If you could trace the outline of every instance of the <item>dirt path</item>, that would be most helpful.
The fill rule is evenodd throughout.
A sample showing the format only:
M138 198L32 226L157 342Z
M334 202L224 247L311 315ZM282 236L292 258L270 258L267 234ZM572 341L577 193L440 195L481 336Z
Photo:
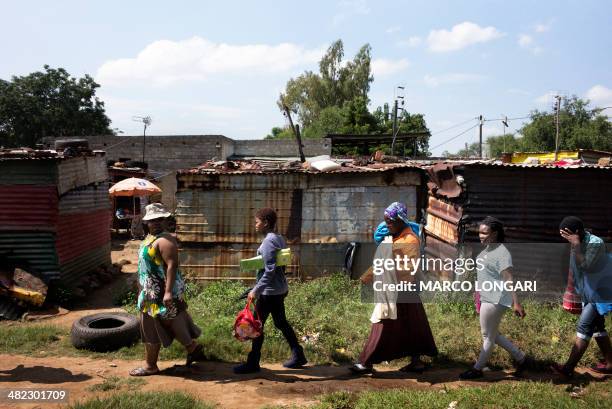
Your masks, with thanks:
M350 391L355 392L375 389L408 388L428 390L459 387L469 385L486 385L492 382L514 382L518 380L509 374L501 371L487 373L485 380L468 382L457 381L459 373L465 368L433 368L423 374L406 374L382 367L373 376L355 377L349 374L346 367L314 366L299 370L288 370L277 364L265 365L261 373L247 376L237 376L232 373L232 363L204 362L187 369L182 362L164 361L160 363L162 374L143 378L147 383L138 389L144 391L183 391L205 401L218 404L222 408L259 408L266 405L307 405L315 402L318 395L338 391ZM35 358L23 356L0 355L0 386L5 389L31 388L68 390L71 403L98 396L107 396L116 391L102 392L92 392L87 389L111 376L126 378L130 369L140 365L141 361L107 360L87 358L60 357ZM39 408L62 407L57 404L20 404L19 408ZM539 373L528 376L532 380L547 381L553 378L547 374ZM594 381L603 380L602 377L586 374ZM15 407L0 404L1 408Z

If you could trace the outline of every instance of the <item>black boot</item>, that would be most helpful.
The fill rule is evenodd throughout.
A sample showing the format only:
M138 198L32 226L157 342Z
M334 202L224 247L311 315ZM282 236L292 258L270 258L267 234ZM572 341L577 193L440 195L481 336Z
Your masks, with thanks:
M259 372L261 369L259 365L257 364L251 364L247 361L246 363L238 365L233 368L233 372L236 374L247 374Z
M304 354L303 348L299 345L292 349L292 357L287 361L283 363L284 367L292 369L299 368L306 364L308 362Z
M247 374L259 372L261 369L259 364L260 358L260 354L256 351L251 351L248 356L247 362L240 365L238 365L233 368L233 372L237 374Z

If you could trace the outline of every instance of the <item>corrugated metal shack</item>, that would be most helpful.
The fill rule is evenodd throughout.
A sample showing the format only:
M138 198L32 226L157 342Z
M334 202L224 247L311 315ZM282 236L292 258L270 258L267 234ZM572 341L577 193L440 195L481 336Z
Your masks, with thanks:
M372 236L374 229L382 221L384 208L393 201L406 202L411 218L420 216L420 201L424 199L422 178L425 173L419 168L404 164L382 164L363 166L347 164L338 170L327 172L310 171L302 168L264 162L235 164L226 161L215 168L202 167L177 172L178 189L176 197L177 236L181 244L181 266L190 276L200 279L230 278L235 279L253 279L253 272L239 273L239 259L253 257L261 240L254 231L254 216L257 209L270 206L276 209L278 214L278 230L285 236L294 254L293 261L288 273L301 278L308 278L344 270L349 242L359 243L350 271L353 277L359 276L370 266L375 247Z
M559 235L558 226L563 217L573 215L582 218L587 228L607 242L612 241L612 167L589 165L565 167L477 162L440 163L428 168L428 205L426 231L426 253L433 258L456 257L465 243L478 243L477 224L488 215L496 217L505 224L506 241L511 243L515 267L521 277L538 277L553 287L564 285L568 270L569 246Z
M52 151L24 151L0 151L0 253L12 260L28 265L32 272L40 275L48 282L59 279L67 285L77 285L83 276L102 265L110 265L110 206L107 181L108 177L104 153L100 152L74 157L65 157Z

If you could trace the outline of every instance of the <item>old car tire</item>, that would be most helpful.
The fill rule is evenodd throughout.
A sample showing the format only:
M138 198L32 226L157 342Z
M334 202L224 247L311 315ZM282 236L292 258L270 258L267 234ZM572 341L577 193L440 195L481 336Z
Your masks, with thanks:
M108 313L101 313L85 316L79 319L74 322L71 331L71 341L74 346L79 349L86 349L101 352L117 350L119 348L132 345L139 340L140 336L139 319L133 315L121 312L110 312Z

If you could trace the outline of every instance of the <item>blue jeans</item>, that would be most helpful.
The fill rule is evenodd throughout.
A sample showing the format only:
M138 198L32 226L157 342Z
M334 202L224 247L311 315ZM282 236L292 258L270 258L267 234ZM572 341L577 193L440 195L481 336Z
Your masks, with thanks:
M592 303L583 304L583 308L577 326L577 337L589 342L592 337L603 337L608 335L605 328L605 320L604 316L599 314L594 304Z

